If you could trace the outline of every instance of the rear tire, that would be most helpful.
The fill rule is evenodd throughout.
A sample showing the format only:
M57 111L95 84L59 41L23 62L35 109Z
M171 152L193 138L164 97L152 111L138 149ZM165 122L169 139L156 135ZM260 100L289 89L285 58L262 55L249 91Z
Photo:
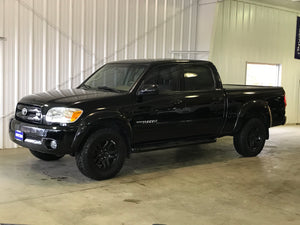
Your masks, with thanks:
M33 155L37 158L38 158L45 161L54 161L59 159L63 157L64 155L59 156L51 154L43 153L29 149L32 154Z
M233 140L234 146L237 152L241 155L245 157L252 157L258 155L262 150L264 146L266 138L266 129L267 129L264 123L259 119L253 118L248 121L243 127L240 131L240 132L235 135Z
M93 179L98 180L102 180L111 178L115 176L121 169L124 163L127 152L127 147L125 143L124 138L116 131L112 129L101 129L90 136L87 140L80 152L75 155L77 165L80 171L86 176Z

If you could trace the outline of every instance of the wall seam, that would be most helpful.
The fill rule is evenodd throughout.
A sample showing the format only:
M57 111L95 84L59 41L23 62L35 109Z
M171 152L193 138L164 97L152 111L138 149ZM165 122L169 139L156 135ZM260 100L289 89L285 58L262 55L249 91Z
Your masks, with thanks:
M96 39L97 23L96 13L97 5L97 1L95 0L93 2L93 25L92 42L92 71L93 73L96 69L95 67L96 65Z
M147 53L148 46L147 48L148 42L148 0L146 0L145 13L145 32L144 47L144 58L148 58L147 57L148 51Z
M46 91L46 85L47 67L47 54L46 56L47 50L47 25L46 20L43 20L43 54L42 71L42 90L45 91ZM44 0L43 3L43 17L46 18L47 16L47 0Z
M158 12L157 13L158 9L158 0L155 0L155 5L154 20L154 34L153 49L153 58L156 58L157 50L157 26L158 20L157 22L158 18L157 20L158 14L157 16Z
M194 0L190 0L189 3L189 19L188 34L189 32L188 39L188 51L191 51L191 46L192 28L191 29L192 23L192 1ZM190 54L188 54L188 58L190 58Z
M1 17L2 15L2 24L1 24L3 31L2 29L2 33L0 33L0 35L3 35L3 39L0 39L0 81L1 92L0 95L0 100L1 104L0 111L0 149L4 148L4 132L3 134L4 126L4 120L5 118L1 116L4 115L4 107L2 107L4 104L4 44L3 42L5 41L4 36L5 36L4 23L5 16L4 11L4 0L1 0L0 3L2 6L2 10L3 10L0 15Z
M68 46L69 46L69 50L68 67L68 80L69 78L68 87L71 88L72 86L72 61L73 55L72 57L73 51L73 45L72 41L73 33L73 0L70 0L69 3L69 39L68 37L69 41Z
M115 17L115 35L114 50L114 60L117 60L118 58L118 26L119 20L118 22L119 18L119 0L116 0L116 5L115 10L116 8Z
M55 87L58 91L59 87L60 79L60 31L59 33L60 25L60 0L57 0L56 5L56 11L57 15L56 16L56 25L58 29L56 31L56 51L55 56L56 54L55 64L56 68L55 69L55 83L56 81Z
M165 58L166 56L166 31L167 15L167 0L164 0L164 15L163 30L163 37L162 52L163 50L162 58Z
M172 28L172 50L170 51L174 51L175 49L175 30L176 14L176 0L173 0L173 13ZM172 57L173 55L173 59L175 55L173 53Z
M138 57L138 34L139 18L139 0L136 0L136 16L135 21L136 19L135 30L135 59L139 58Z
M184 1L182 1L181 10L180 14L181 13L180 29L180 51L183 51L183 34L184 18L184 8L185 10L184 3L185 5ZM183 58L181 53L180 55L180 59L182 59Z
M80 60L80 82L83 82L84 78L84 60L85 56L84 58L85 50L84 52L85 40L85 23L84 25L85 19L85 1L82 1L81 16L81 43Z
M33 38L34 29L33 22L33 12L28 12L30 13L29 20L29 56L29 72L28 70L29 76L29 82L28 80L29 86L29 94L32 94L33 90L33 53L34 49L33 42L34 41ZM32 1L32 6L34 3L34 1Z
M125 59L129 58L128 57L128 33L129 17L129 0L126 0L125 21Z
M15 81L14 86L14 94L15 99L14 103L16 104L18 102L19 94L19 25L20 21L19 20L20 18L19 13L20 15L19 1L17 1L16 4L16 9L15 14L16 12L15 23L15 28L14 53L14 77Z

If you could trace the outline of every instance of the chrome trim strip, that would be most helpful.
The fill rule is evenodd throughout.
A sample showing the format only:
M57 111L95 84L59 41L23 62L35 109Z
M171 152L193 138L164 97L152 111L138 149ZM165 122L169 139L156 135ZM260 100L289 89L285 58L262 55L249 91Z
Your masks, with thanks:
M30 139L28 139L28 138L23 141L25 142L33 144L40 145L42 144L42 142L38 140Z

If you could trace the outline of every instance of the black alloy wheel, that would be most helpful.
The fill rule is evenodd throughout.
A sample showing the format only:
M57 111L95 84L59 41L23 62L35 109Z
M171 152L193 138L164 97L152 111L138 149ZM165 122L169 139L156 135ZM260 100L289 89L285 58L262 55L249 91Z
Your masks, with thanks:
M264 146L266 138L267 130L266 126L265 125L261 120L256 118L252 118L247 122L246 123L240 131L240 132L235 135L233 141L234 139L234 146L237 152L243 156L248 157L252 157L258 155L262 150Z
M264 143L264 136L262 131L257 127L253 127L249 132L249 134L247 138L247 143L249 150L253 152L257 152L261 147Z
M94 147L95 149L95 154L94 159L95 163L99 169L107 170L113 167L114 164L116 163L119 156L119 154L117 150L117 145L115 141L111 139L107 139L102 142L96 142Z
M116 131L112 129L101 129L92 134L87 140L82 149L75 155L78 168L84 175L90 178L97 180L102 180L111 178L115 176L121 169L124 163L127 152L127 147L125 143L124 138Z

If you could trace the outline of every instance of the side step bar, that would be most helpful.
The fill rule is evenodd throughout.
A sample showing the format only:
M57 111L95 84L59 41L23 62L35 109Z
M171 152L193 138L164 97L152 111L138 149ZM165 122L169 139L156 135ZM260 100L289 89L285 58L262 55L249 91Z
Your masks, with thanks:
M147 151L158 150L162 149L171 148L189 145L194 145L198 144L211 143L216 142L216 139L196 139L190 140L192 139L188 139L186 140L180 140L182 141L175 140L165 141L155 142L144 144L138 144L134 146L131 151L134 152L143 152Z

